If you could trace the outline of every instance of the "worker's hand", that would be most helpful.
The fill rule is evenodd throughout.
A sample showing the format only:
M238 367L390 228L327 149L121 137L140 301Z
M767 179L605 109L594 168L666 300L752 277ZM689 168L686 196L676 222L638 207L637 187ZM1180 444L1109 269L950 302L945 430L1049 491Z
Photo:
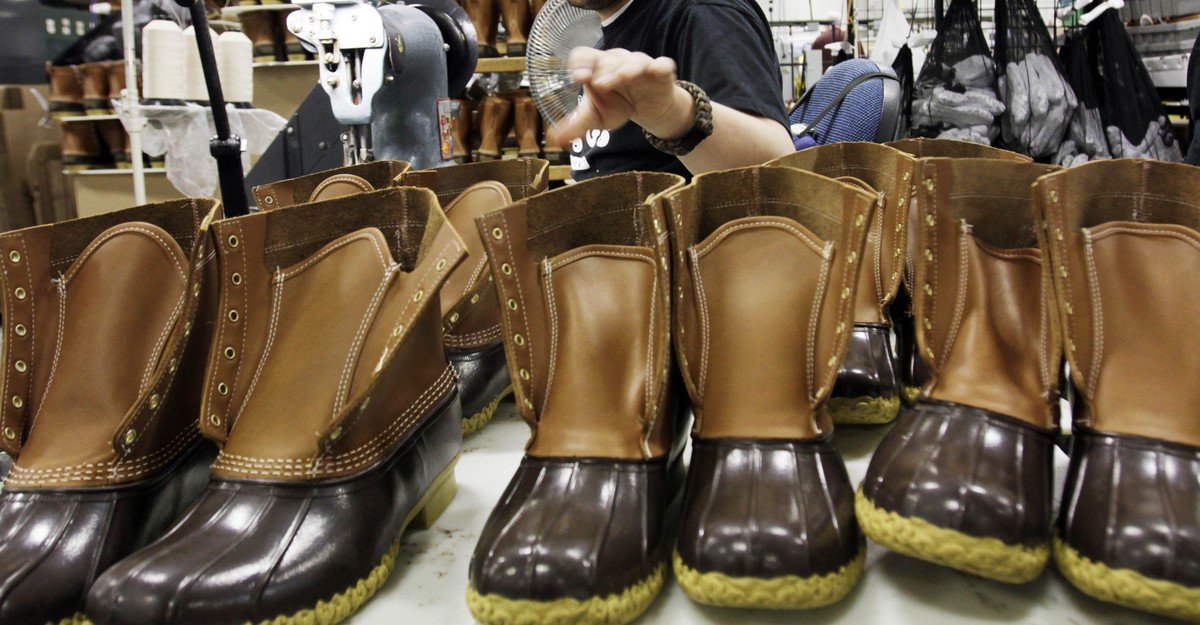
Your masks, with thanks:
M549 139L561 147L590 130L612 130L632 121L660 138L671 139L684 136L694 124L694 101L686 91L676 86L676 63L668 57L652 58L646 54L622 49L602 50L581 47L573 50L568 58L568 68L573 79L583 87L584 94L575 112L551 128Z

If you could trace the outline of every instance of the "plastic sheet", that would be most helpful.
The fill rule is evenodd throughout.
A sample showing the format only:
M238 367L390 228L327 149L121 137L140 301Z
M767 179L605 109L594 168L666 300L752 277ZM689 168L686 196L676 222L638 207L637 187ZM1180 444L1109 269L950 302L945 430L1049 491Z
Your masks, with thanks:
M914 88L911 136L952 138L988 144L996 139L1000 131L996 118L1006 109L997 92L996 68L981 28L974 0L952 0Z
M210 140L215 133L210 108L190 104L185 107L144 107L143 111L149 122L142 133L143 151L152 156L165 155L166 178L186 197L213 197L218 185L217 165L209 150ZM261 155L286 124L286 120L274 112L262 109L240 109L227 106L232 134L241 137L246 148L242 154L243 171L249 171L252 156Z

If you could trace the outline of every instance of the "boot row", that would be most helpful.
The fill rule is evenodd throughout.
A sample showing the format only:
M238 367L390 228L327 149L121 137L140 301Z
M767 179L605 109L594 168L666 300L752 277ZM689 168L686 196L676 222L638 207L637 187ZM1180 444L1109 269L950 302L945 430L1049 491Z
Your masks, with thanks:
M223 220L213 200L181 200L3 234L4 404L0 412L0 449L16 459L0 495L0 622L17 624L59 622L125 623L339 622L367 600L390 573L404 528L431 524L456 493L453 472L464 434L486 423L509 388L492 279L471 224L474 217L546 188L548 166L528 159L413 173L405 163L381 162L255 189L262 212Z
M115 113L111 100L119 99L120 95L126 84L126 78L124 61L112 61L66 66L48 65L46 69L49 86L49 109L52 116L59 117L90 115L110 115Z
M565 164L566 152L557 146L544 142L549 133L549 126L539 113L533 98L527 90L488 95L477 101L465 99L455 101L459 111L453 121L454 143L454 157L456 162L488 161L502 158L505 150L505 144L511 134L515 135L518 158L534 158L543 157L552 164Z
M524 57L530 28L534 18L545 4L545 0L461 0L462 5L475 28L478 42L479 58L490 58L500 56L497 45L498 41L498 25L502 22L506 35L506 47L504 56L513 57Z

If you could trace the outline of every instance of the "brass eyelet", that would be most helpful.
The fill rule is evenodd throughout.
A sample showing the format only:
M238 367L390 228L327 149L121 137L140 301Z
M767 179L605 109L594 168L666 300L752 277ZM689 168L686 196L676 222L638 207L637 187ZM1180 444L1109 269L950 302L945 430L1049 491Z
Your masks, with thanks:
M14 407L19 409L24 406L24 401L22 397L18 396L14 396L11 398L11 402Z
M1060 265L1059 268L1059 273L1062 278L1066 278L1068 276L1068 272L1066 266L1064 265Z
M460 317L459 313L452 313L450 317L449 318L449 323L453 324L458 322L456 321L458 321Z
M201 291L201 287L200 283L196 283L193 287L193 296L197 297L199 296Z
M13 250L15 251L11 251L9 256L11 261L15 263L20 262L21 258L21 255L19 251Z
M16 432L10 427L5 427L3 431L4 437L9 440L15 440L16 436Z
M935 225L935 217L931 214L930 214L926 216L926 221L927 225L931 227Z
M1059 199L1058 194L1056 190L1050 190L1049 195L1051 203L1058 203Z
M436 264L435 267L436 270L440 271L445 268L446 264L446 260L444 259L439 259Z
M499 227L495 227L492 231L492 236L497 240L502 240L503 236L503 232Z
M401 335L403 331L405 326L403 324L399 324L393 329L392 334L393 337L397 337Z
M14 294L18 300L25 300L27 296L26 290L22 287L18 287L14 290Z
M519 346L525 345L525 338L520 334L515 334L513 339L515 344Z
M503 263L501 267L501 271L506 275L512 275L513 271L511 265L507 263Z
M855 251L851 251L848 256L848 263L852 263L856 262L857 258L857 254Z
M930 284L926 283L923 288L923 289L926 294L927 295L932 296L933 292L932 288Z
M133 428L126 431L124 437L124 441L127 446L133 444L136 440L137 436L137 432Z
M470 302L472 304L477 304L480 298L481 297L477 294L476 294L471 297Z
M232 322L236 323L239 320L240 316L237 310L230 310L228 314L228 319Z
M231 346L227 346L229 347L224 348L224 356L229 360L233 360L236 356L236 350Z
M329 440L332 442L339 440L343 434L343 430L341 426L337 426L329 435Z
M518 309L518 305L515 299L510 298L507 303L508 308L511 310L515 311Z
M149 400L149 406L151 410L156 410L159 406L161 402L161 397L157 394L152 394Z
M419 302L423 298L424 294L423 290L419 290L413 295L412 300L414 302Z
M931 250L932 249L926 248L924 251L924 255L927 261L932 261L933 259L933 254Z
M1073 315L1073 307L1071 303L1067 302L1064 307L1067 315Z
M231 277L231 281L235 286L242 284L242 277L240 273L234 273Z
M214 427L220 427L222 423L221 417L215 414L211 414L208 419L208 422Z
M178 363L176 359L172 358L168 364L168 372L173 373L176 371Z
M231 235L228 239L228 243L231 248L237 248L240 242L236 235Z
M220 395L225 396L229 394L229 388L227 384L223 383L219 383L217 386L217 391Z
M849 298L851 292L850 288L847 287L842 289L841 295L841 299L845 300Z
M855 226L860 228L863 224L865 220L864 215L860 214L856 216L855 221Z
M935 184L933 180L934 179L927 179L923 182L927 190L931 192L934 190L934 186Z
M525 399L524 402L524 406L528 409L532 410L533 409L533 405L531 401L529 399Z
M530 379L530 375L527 369L521 368L519 371L519 376L522 380L527 381Z
M656 218L652 221L653 225L653 226L656 233L661 233L662 231L660 221Z
M22 360L17 360L14 364L15 369L19 372L23 373L27 371L27 364Z

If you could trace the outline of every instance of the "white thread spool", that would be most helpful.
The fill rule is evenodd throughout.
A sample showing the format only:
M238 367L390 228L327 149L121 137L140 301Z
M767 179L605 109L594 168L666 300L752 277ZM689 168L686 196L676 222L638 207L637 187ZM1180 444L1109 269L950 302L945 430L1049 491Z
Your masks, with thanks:
M148 101L168 101L185 99L186 93L183 70L185 48L182 30L175 22L167 20L153 20L144 27L142 35L142 44L143 98Z
M206 85L194 27L190 26L183 30L184 50L184 63L185 99L194 102L207 102L209 98ZM217 37L216 33L209 29L210 41L216 41Z
M238 31L226 31L218 37L216 48L218 67L223 93L226 101L236 105L247 106L253 101L253 44L247 36Z

